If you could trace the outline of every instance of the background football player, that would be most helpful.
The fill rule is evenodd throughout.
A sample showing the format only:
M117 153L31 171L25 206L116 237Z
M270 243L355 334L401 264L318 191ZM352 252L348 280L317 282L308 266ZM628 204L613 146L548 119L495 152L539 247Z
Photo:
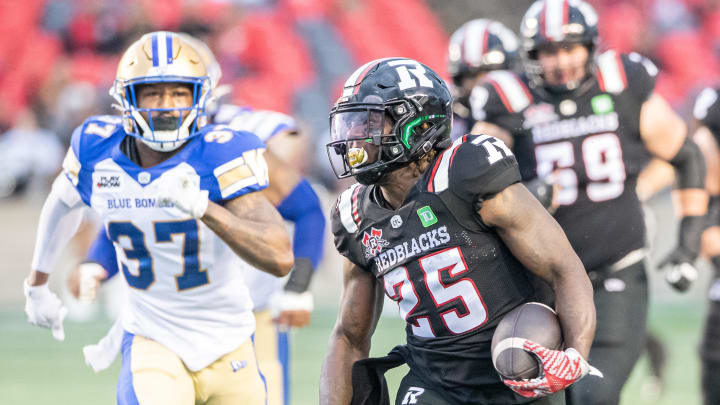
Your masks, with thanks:
M252 132L270 147L264 156L267 162L270 182L263 192L278 209L283 218L294 223L293 251L295 260L289 279L283 284L283 280L263 272L252 269L246 272L245 279L253 301L256 320L255 344L259 365L267 383L269 404L287 403L289 399L289 341L288 328L308 326L313 305L312 295L308 290L312 276L322 256L325 220L318 198L309 183L298 175L289 165L272 153L275 149L284 147L283 139L278 138L298 136L299 128L293 118L279 112L254 110L250 108L226 104L218 105L216 100L222 96L216 92L215 97L208 108L209 119L216 124L225 124L234 130ZM118 273L116 250L102 228L91 246L85 261L72 272L68 280L69 289L75 297L85 301L92 301L100 284ZM97 371L109 366L119 350L119 337L106 336L99 344L85 349L86 361ZM203 42L186 34L178 34L196 49L207 65L214 92L219 87L222 94L224 85L218 85L221 78L221 70L211 50ZM116 334L122 330L115 326L111 331Z
M238 267L251 265L277 276L287 275L293 263L290 243L281 218L263 193L256 192L268 186L267 167L263 158L264 144L250 132L237 132L225 126L208 125L205 109L212 87L205 64L191 45L178 35L168 32L153 32L133 43L122 57L111 93L122 107L123 117L93 116L75 131L60 175L42 210L31 274L25 282L26 310L30 323L51 328L56 339L64 339L62 321L67 311L47 286L48 275L55 266L59 254L77 227L77 217L83 202L101 214L106 231L119 253L121 270L128 285L128 302L123 317L122 366L117 395L118 404L266 403L265 383L258 369L252 341L255 325L250 297Z
M525 74L520 76L507 72L492 73L486 84L473 90L473 110L477 118L498 125L513 135L509 142L517 156L524 179L537 177L549 179L560 187L557 197L559 207L554 214L586 268L595 288L598 326L589 360L605 373L605 379L576 384L569 391L572 404L617 404L622 387L644 346L648 291L644 260L644 226L641 206L635 191L637 177L648 153L673 165L678 173L678 195L681 220L678 247L663 261L675 268L691 267L700 247L700 234L708 197L704 190L704 166L699 148L686 137L685 124L653 89L657 68L639 54L622 55L612 51L598 54L597 15L590 5L580 0L541 0L531 4L521 23L521 52Z
M506 140L511 136L506 130L498 126L484 121L479 123L473 117L470 99L473 89L483 83L489 72L500 70L520 70L517 35L500 22L488 19L474 19L465 23L451 35L448 50L448 71L452 77L453 109L453 130L450 137L454 140L469 133L486 134ZM551 185L539 178L534 178L523 183L539 200L546 207L551 209L553 191ZM477 97L481 93L474 93Z
M454 140L470 132L475 123L471 109L470 97L473 89L481 83L489 72L496 70L513 70L517 68L519 56L518 51L518 41L515 33L498 21L487 19L474 19L465 23L451 35L448 50L448 71L452 78L453 112L453 130L450 138ZM494 131L505 131L495 126ZM483 133L490 133L487 128L483 128Z
M559 226L522 184L514 155L501 141L486 135L466 135L451 143L451 95L446 85L432 70L412 59L388 58L369 62L355 71L346 82L341 96L330 113L332 141L327 147L332 167L339 178L354 176L357 182L341 194L332 213L332 227L338 252L345 256L341 307L321 373L320 404L349 404L352 396L351 368L363 367L380 372L407 361L411 370L403 379L394 403L439 404L527 403L529 399L556 393L586 375L591 368L585 360L594 331L594 311L590 281ZM500 382L491 362L490 341L495 327L504 314L533 296L528 270L550 281L557 295L557 308L564 330L566 351L552 351L527 342L523 348L537 354L545 365L552 357L562 363L563 367L546 367L543 376L534 380ZM383 302L383 292L398 303L401 316L407 321L407 346L399 346L390 357L354 363L368 356L370 342ZM353 403L379 403L380 396L373 390L357 389ZM352 384L378 380L372 371L353 371ZM564 403L564 393L533 401L539 404Z
M693 114L699 125L693 136L694 141L699 145L705 158L707 171L706 188L710 196L710 201L707 216L707 227L702 237L702 254L709 260L714 271L708 296L709 304L700 353L702 365L702 381L701 388L705 405L720 403L720 145L720 100L718 100L718 89L706 88L701 92L696 101Z

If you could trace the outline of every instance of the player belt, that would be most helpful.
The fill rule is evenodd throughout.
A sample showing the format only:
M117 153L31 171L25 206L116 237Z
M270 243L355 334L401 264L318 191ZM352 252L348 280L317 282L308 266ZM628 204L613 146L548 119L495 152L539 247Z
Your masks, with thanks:
M626 268L634 264L639 262L645 258L646 254L645 248L639 248L628 253L625 256L609 266L608 267L610 273L616 272Z

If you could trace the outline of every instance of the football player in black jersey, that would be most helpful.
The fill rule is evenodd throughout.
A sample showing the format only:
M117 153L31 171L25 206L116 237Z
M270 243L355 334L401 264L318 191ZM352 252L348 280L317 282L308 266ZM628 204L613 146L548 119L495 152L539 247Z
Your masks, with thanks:
M579 382L568 391L573 404L617 404L622 387L645 344L645 327L647 311L647 283L644 261L644 225L640 203L635 192L638 172L646 161L643 157L647 152L673 165L678 173L679 210L682 217L678 245L664 262L675 268L690 266L698 254L703 220L707 207L707 194L704 190L704 166L700 148L687 138L685 124L661 97L653 92L656 69L652 63L638 54L623 55L612 51L598 54L597 15L590 5L580 0L538 0L528 9L521 23L521 53L525 74L518 76L510 72L492 72L485 84L473 90L475 119L501 126L513 135L507 140L515 152L524 179L536 177L551 179L560 187L557 197L559 207L554 214L593 280L598 325L589 361L605 372L605 379Z
M720 89L706 88L701 92L696 101L693 113L700 124L693 137L704 153L707 170L706 188L710 195L710 200L707 217L707 228L703 234L702 241L702 251L704 256L708 258L714 271L710 288L708 295L709 305L700 353L702 365L702 389L704 404L709 405L720 403L720 145L720 101L718 97Z
M358 182L341 194L331 214L337 250L345 257L343 298L321 373L320 404L389 404L381 381L370 370L384 370L405 362L411 366L397 394L395 404L564 404L564 394L551 395L582 378L592 369L586 361L595 323L591 284L580 262L557 223L521 183L517 163L511 151L498 139L485 135L468 135L451 142L451 96L445 83L432 70L412 59L390 58L369 62L355 71L345 83L343 94L330 112L332 141L327 147L332 167L339 178L354 176ZM542 377L532 380L502 381L491 363L490 343L495 327L506 312L529 300L534 292L528 277L531 272L544 278L555 288L557 309L563 329L566 351L552 351L525 341L523 348L536 354L545 365ZM401 316L407 321L407 346L398 346L387 358L367 359L371 337L381 311L384 293L398 303Z
M474 19L465 23L451 35L448 50L448 70L452 79L451 91L453 96L453 126L451 137L453 141L458 138L470 132L475 123L471 109L470 97L472 89L481 84L487 73L496 70L513 70L517 68L519 57L517 35L500 22L488 19ZM495 131L505 131L495 125L490 128L483 128L479 133L483 133L496 136Z
M510 135L505 129L484 121L477 125L472 113L470 99L473 89L482 83L488 73L498 70L514 70L519 69L518 39L514 32L498 21L487 19L474 19L465 23L451 35L448 50L448 71L452 78L451 92L453 96L453 125L451 135L452 141L472 131L477 134L486 134L503 139L508 139ZM551 207L553 187L541 179L535 178L523 183L545 207Z

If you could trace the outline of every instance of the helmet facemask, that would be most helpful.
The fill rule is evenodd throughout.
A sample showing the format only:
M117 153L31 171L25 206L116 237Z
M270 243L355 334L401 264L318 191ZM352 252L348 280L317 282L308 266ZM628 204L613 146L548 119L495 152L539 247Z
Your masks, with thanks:
M561 42L549 43L537 48L523 52L523 64L526 73L534 85L540 86L549 92L555 94L560 94L574 91L581 87L592 77L595 67L595 43L589 43L565 41ZM545 69L540 61L539 54L543 49L557 49L578 44L584 46L587 50L587 57L581 64L570 66L562 66L558 69L583 69L583 74L576 79L561 83L554 84L547 76L550 73Z
M127 133L141 140L153 150L164 152L173 151L182 145L188 139L196 135L198 130L207 124L206 106L210 92L210 83L207 77L196 78L192 77L186 77L167 76L159 80L155 77L147 77L134 79L125 83L116 83L116 87L122 88L121 92L111 93L123 108L123 124ZM165 108L141 108L138 103L138 94L141 87L160 83L174 83L185 84L192 92L192 105L187 107ZM178 112L177 117L163 117L163 112Z
M170 32L159 31L147 34L131 45L121 58L116 79L109 93L118 103L122 112L122 122L126 133L141 140L151 149L162 152L169 152L177 149L190 138L199 134L199 130L208 123L206 110L214 84L203 59L190 43L178 35ZM190 105L170 108L140 108L139 90L144 86L170 83L187 86L192 92L192 100ZM167 111L178 115L172 118L163 117Z
M362 184L375 184L386 174L417 160L435 147L441 148L448 147L438 139L448 132L444 122L453 118L442 115L423 115L417 113L418 109L417 100L390 100L384 103L352 103L336 105L330 113L331 142L327 145L327 151L333 170L338 178L354 177Z

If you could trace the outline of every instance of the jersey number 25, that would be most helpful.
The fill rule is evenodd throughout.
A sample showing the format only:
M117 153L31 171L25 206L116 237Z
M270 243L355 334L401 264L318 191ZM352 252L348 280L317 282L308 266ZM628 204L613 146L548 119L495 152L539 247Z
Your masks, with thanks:
M452 303L460 304L464 310L464 314L460 314L454 307L439 314L445 327L451 334L461 334L475 329L483 325L488 319L486 307L474 282L469 278L463 278L450 284L442 283L442 272L447 271L452 278L469 271L459 247L454 247L419 258L419 263L424 275L424 284L431 297L436 308ZM422 337L433 337L437 336L433 327L430 323L429 317L413 315L419 304L416 288L409 277L408 269L404 266L400 266L383 276L386 295L398 303L401 316L412 325L413 334Z

